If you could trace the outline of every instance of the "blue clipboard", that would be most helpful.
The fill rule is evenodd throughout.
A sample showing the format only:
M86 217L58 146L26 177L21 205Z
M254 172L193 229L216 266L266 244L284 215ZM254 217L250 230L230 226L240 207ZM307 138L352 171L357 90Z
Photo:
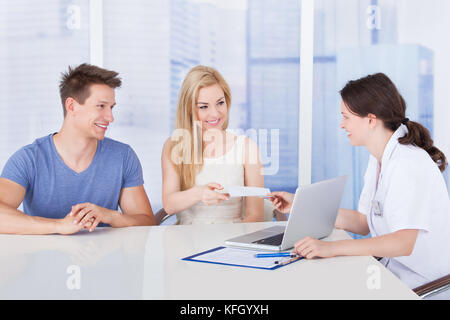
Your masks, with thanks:
M181 259L184 261L189 261L207 263L223 265L268 270L274 270L303 259L303 257L287 258L280 257L268 258L257 258L254 256L258 253L264 253L260 251L221 246L187 257Z

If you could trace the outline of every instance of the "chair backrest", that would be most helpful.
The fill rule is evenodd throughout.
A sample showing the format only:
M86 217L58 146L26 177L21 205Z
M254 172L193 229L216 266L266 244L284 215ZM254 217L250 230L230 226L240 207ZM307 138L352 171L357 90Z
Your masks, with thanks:
M440 294L449 289L450 289L450 274L448 274L448 275L425 284L414 289L413 290L417 295L423 299L428 298L435 295Z
M155 215L155 221L156 225L168 225L175 224L176 222L176 215L169 215L165 212L164 208L161 208Z

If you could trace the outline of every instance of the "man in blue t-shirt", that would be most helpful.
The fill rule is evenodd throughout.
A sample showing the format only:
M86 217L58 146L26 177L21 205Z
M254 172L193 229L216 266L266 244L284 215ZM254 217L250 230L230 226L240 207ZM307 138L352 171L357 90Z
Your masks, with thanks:
M154 225L155 221L149 200L143 187L142 167L135 153L130 146L105 137L105 133L110 123L114 121L112 111L115 104L115 88L120 87L121 81L116 72L86 64L83 64L64 73L60 84L60 92L64 113L64 121L60 131L38 139L17 151L7 162L0 177L0 233L23 234L73 234L84 228L92 231L98 226L122 227L140 225ZM23 212L17 210L23 201ZM117 210L120 205L121 213Z

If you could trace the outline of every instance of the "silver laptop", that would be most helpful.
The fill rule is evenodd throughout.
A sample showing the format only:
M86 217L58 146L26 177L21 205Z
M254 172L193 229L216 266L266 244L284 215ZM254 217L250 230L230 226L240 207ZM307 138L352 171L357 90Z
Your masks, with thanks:
M296 242L307 236L319 239L328 236L333 230L339 208L345 187L347 176L343 176L322 181L296 189L296 191L286 227L282 226L275 226L224 241L226 245L273 251L283 251L292 248Z

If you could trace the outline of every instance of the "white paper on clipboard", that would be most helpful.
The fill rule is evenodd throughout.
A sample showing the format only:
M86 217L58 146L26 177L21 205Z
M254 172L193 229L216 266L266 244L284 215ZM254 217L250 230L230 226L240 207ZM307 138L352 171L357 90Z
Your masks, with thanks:
M203 262L215 264L254 268L260 269L273 270L301 259L300 257L295 258L287 257L256 258L256 254L261 253L267 253L267 251L243 249L222 246L188 257L182 259L182 260L189 261Z

